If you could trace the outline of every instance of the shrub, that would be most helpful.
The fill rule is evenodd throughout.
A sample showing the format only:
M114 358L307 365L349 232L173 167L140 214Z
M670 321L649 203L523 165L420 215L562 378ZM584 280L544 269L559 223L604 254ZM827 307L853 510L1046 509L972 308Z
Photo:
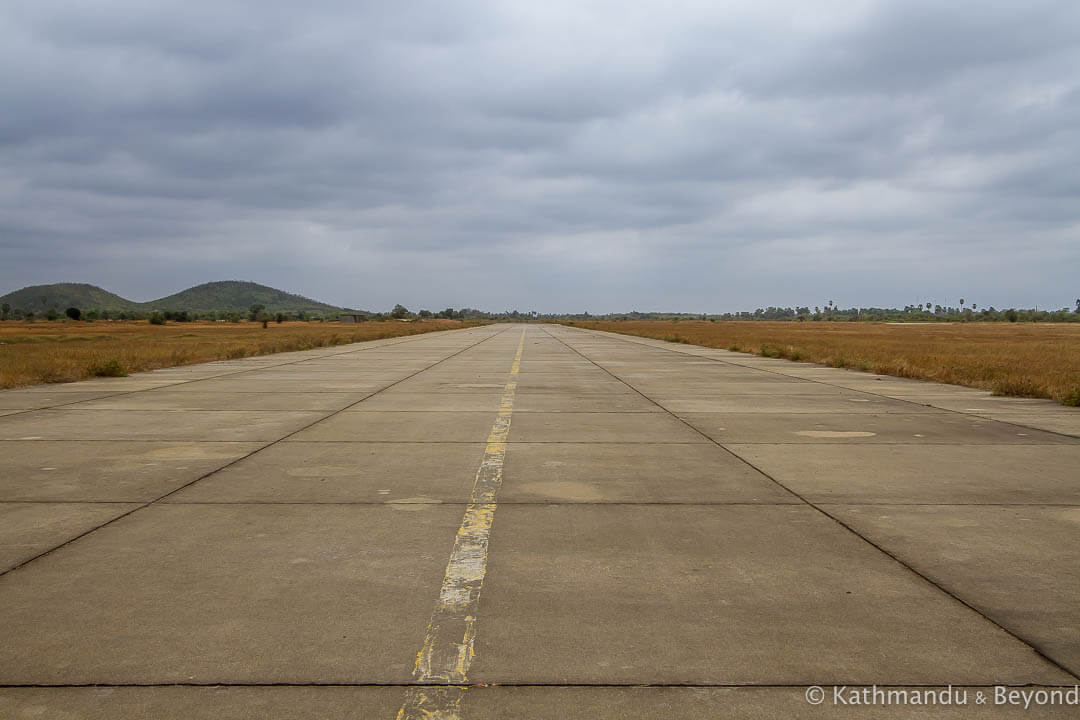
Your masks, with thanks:
M79 308L73 307L68 307L65 311L65 315L69 318L76 321L80 320L82 314Z
M1009 378L1001 380L995 382L992 387L992 394L996 396L1038 397L1045 398L1049 395L1043 387L1029 378Z
M106 360L93 362L88 367L88 372L91 376L102 377L125 377L128 375L122 363L117 358L111 358Z
M165 316L159 312L155 312L150 315L149 319L149 323L153 325L164 325L166 321Z

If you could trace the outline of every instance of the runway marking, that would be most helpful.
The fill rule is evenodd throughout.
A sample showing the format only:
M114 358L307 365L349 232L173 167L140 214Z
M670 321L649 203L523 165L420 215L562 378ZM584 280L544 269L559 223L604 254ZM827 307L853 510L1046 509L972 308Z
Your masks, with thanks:
M804 430L800 431L795 431L795 434L806 437L821 438L848 438L871 437L876 435L876 433L867 431L837 431L815 430Z
M477 472L469 503L456 536L436 606L428 625L423 645L418 653L413 674L417 682L430 685L409 688L404 704L397 714L397 720L424 718L432 720L456 720L459 716L459 709L468 672L474 653L476 611L485 574L490 533L493 525L497 493L502 483L503 468L525 337L523 329L508 380L503 389L498 414L489 434L483 457Z

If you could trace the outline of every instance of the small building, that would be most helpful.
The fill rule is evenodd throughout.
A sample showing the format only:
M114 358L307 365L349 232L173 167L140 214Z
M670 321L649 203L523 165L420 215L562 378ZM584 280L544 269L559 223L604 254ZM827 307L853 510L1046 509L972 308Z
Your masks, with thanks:
M339 316L339 323L359 323L364 322L368 319L366 315L359 313L341 313Z

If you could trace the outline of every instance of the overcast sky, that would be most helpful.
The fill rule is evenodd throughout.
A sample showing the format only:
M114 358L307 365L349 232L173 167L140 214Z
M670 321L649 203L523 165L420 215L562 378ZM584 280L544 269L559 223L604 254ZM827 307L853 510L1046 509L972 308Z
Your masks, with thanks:
M211 280L244 278L353 308L458 307L552 311L680 310L717 312L769 305L895 305L921 302L1063 307L1080 298L1080 3L1047 1L743 2L379 1L39 0L0 4L0 294L26 285L62 281L89 282L141 301Z

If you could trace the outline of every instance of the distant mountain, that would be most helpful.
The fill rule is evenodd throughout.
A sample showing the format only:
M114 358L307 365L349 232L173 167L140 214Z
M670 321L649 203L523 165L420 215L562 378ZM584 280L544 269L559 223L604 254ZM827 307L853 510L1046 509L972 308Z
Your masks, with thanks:
M96 286L83 283L58 283L54 284L29 286L0 297L0 303L8 303L11 307L36 312L41 312L55 307L61 314L67 307L76 307L82 309L96 309L114 311L139 309L139 304L121 297Z
M343 309L302 296L286 292L252 282L240 281L220 281L202 284L160 299L140 304L143 309L200 311L241 309L246 310L255 304L263 304L268 312L339 312Z
M340 312L342 308L252 282L240 281L222 281L203 284L163 298L143 303L131 301L96 286L82 283L62 283L27 287L0 297L0 303L7 303L13 308L39 312L55 307L62 313L67 307L115 311L124 310L187 310L191 311L246 310L256 304L263 304L268 312L305 312L319 313Z

